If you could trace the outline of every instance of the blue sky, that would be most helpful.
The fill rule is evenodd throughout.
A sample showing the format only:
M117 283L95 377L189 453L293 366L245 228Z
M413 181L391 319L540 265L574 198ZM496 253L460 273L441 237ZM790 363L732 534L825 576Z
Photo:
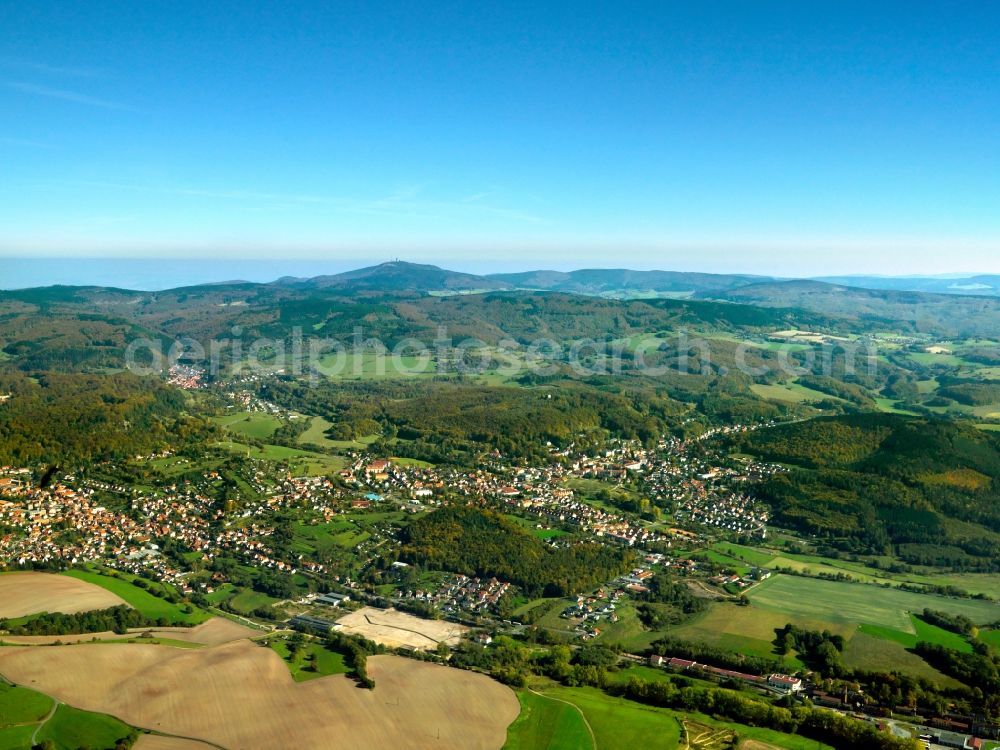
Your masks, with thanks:
M60 1L0 5L0 257L97 256L325 259L351 265L397 257L476 270L545 267L621 266L797 275L856 272L917 273L1000 270L1000 8L993 3L867 2L445 3L95 2Z

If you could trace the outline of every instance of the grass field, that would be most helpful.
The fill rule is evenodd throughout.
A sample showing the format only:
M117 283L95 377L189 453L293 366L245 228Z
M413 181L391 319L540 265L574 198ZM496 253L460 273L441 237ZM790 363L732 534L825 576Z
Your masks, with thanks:
M53 705L52 699L34 691L21 687L15 687L7 683L0 681L0 728L9 728L25 724L35 724L47 716Z
M1000 630L985 630L980 632L979 638L982 642L986 643L995 649L1000 650Z
M215 422L226 429L258 440L267 440L283 422L279 418L272 415L256 412L242 412L213 418Z
M957 634L930 624L915 615L911 614L910 618L914 633L905 632L885 627L865 624L859 625L859 631L884 640L896 642L908 649L913 649L918 641L933 643L965 653L972 653L972 647L968 640Z
M0 750L31 750L32 745L31 738L35 730L35 726L18 726L20 727L0 728Z
M197 624L209 620L210 614L197 610L190 614L183 610L182 605L173 604L133 585L129 580L102 575L95 572L74 569L61 574L99 586L111 592L150 619L158 620L163 617L171 624Z
M979 600L949 598L882 587L876 588L862 584L839 582L785 575L775 575L752 589L748 595L756 609L772 611L794 617L804 617L834 623L853 623L880 626L907 633L915 632L909 614L929 608L965 615L978 624L1000 620L1000 607L997 603Z
M365 380L391 378L424 377L433 376L436 372L436 363L429 357L383 354L372 352L332 353L320 358L317 369L323 374L334 379L360 379Z
M40 744L48 740L53 742L57 750L77 750L81 748L113 748L118 740L126 738L132 730L130 727L110 716L82 711L66 705L60 705L51 719L43 725L36 738Z
M752 547L726 542L721 542L713 545L713 549L748 564L758 567L769 567L774 559L776 555L766 550L759 550Z
M294 530L295 543L302 546L304 551L314 551L323 554L335 548L349 549L369 538L370 534L349 521L340 520L329 523L313 524L295 523Z
M880 411L893 414L916 416L915 413L901 408L899 407L900 401L884 397L877 397L875 400L876 404Z
M611 750L617 748L638 748L649 747L649 738L654 737L661 746L667 748L676 747L680 737L680 727L676 719L671 713L608 695L594 688L554 688L544 692L547 697L565 701L579 708L592 729L596 742L596 750ZM588 744L581 744L580 748L587 748Z
M807 571L811 574L826 573L845 573L859 581L895 585L906 583L921 585L950 585L967 592L971 595L983 594L992 599L1000 599L1000 575L976 573L944 573L931 569L922 572L918 569L905 573L892 573L870 567L863 562L838 559L806 554L791 554L779 548L758 548L724 542L711 546L716 550L757 566L768 568L783 567L798 571Z
M680 626L670 631L670 635L759 656L774 658L774 640L778 629L782 628L791 621L806 629L820 631L827 629L848 639L857 627L854 623L839 623L808 616L797 616L756 606L742 607L730 602L714 602L707 611L693 617ZM800 666L796 660L788 658L790 668L796 668Z
M369 445L378 440L380 436L376 434L362 437L355 440L335 440L326 436L326 431L332 427L333 423L322 417L312 417L309 427L297 439L297 443L304 445L317 445L325 449L338 450L362 450Z
M769 385L755 384L751 386L751 390L762 398L793 403L812 403L826 400L841 401L843 400L793 382L785 384L773 384Z
M703 557L714 563L725 566L736 574L742 576L747 574L752 566L744 562L737 558L713 548L708 548L697 552L698 557Z
M944 365L951 367L958 367L966 365L975 365L960 357L953 354L943 353L919 352L911 352L907 356L916 363L927 366Z
M287 640L277 638L272 640L269 645L285 662L296 682L303 682L325 676L337 674L345 674L350 671L345 663L342 655L331 651L317 643L306 643L296 650L294 656Z
M272 605L280 600L269 596L260 592L245 588L241 590L229 600L229 605L238 612L245 614L249 614L258 608Z
M587 729L580 711L574 707L528 691L520 691L518 697L521 707L521 713L512 725L508 728L507 740L502 750L582 750L593 747L593 742Z
M663 636L663 632L646 630L639 619L634 605L626 603L619 604L616 613L619 618L617 623L602 621L599 626L602 631L600 638L600 643L621 645L625 650L636 652L641 651L649 647L653 641Z
M215 445L252 458L276 462L286 462L293 474L315 476L334 473L345 467L346 462L343 458L301 449L291 448L286 446L266 445L262 448L231 441L222 441Z
M896 671L918 677L923 677L943 686L954 687L958 685L957 681L940 673L921 658L907 650L902 644L859 631L849 641L843 655L844 663L848 668L887 672Z
M402 467L421 468L433 468L434 464L430 462L414 458L402 457L391 457L392 462Z
M597 750L617 750L621 748L661 748L671 750L685 746L681 741L681 727L686 724L691 736L707 734L731 738L737 733L743 742L760 743L756 746L781 750L833 750L828 746L819 742L766 729L756 728L719 721L697 714L688 714L646 706L620 698L612 697L594 688L568 688L558 687L542 691L545 696L567 702L580 709L593 731ZM729 744L692 744L687 746L694 750L728 750ZM548 745L525 745L505 746L505 750L512 747L544 750ZM578 748L588 748L589 744L578 744ZM650 738L655 738L655 744L650 744Z

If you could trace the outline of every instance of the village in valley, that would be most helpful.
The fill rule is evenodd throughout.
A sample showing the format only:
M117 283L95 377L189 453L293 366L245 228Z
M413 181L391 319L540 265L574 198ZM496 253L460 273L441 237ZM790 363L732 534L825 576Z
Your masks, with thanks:
M22 569L57 570L72 566L123 577L141 587L274 634L284 643L293 630L312 638L334 632L360 637L414 656L445 654L466 644L488 649L499 638L523 638L541 630L580 649L595 644L615 649L623 661L796 701L805 695L843 713L878 710L879 703L866 696L830 695L805 666L797 672L748 671L648 648L690 617L655 608L651 589L669 578L696 600L728 606L750 604L747 595L776 574L769 555L756 551L774 534L767 507L754 498L752 487L785 468L724 451L723 439L773 425L764 422L713 429L687 441L667 434L650 446L627 440L608 440L597 451L547 445L548 462L527 464L491 451L471 470L390 456L356 448L343 451L340 463L298 472L293 464L223 440L204 456L167 452L135 457L123 465L98 463L79 471L54 468L41 477L27 467L0 466L0 555ZM552 598L533 599L508 580L456 570L424 568L403 556L399 530L436 509L470 506L495 513L553 550L598 544L634 552L634 566L590 589ZM312 419L290 412L256 395L254 381L223 388L230 410L248 423L262 415L280 422ZM207 388L198 371L178 368L169 375L182 388L197 391Z

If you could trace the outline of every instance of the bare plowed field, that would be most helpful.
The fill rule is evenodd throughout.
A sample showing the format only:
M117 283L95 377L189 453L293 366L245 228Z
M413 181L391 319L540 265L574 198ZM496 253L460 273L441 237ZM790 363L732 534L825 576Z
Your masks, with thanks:
M191 643L212 646L260 635L262 631L252 629L220 617L215 617L193 628L174 627L130 629L127 636L109 631L83 634L52 636L5 636L1 639L6 643L18 645L47 645L59 642L64 644L83 643L94 641L116 641L148 633L153 638L169 639Z
M213 750L213 746L197 741L178 738L154 735L142 735L134 746L134 750Z
M108 608L126 604L120 597L98 586L67 576L30 572L0 574L0 618L16 618L43 612L58 612L67 614Z
M344 750L384 747L403 750L443 747L459 750L498 750L505 743L506 729L520 711L514 692L482 675L393 656L369 658L369 672L376 683L375 691L363 690L346 676L336 675L296 684L280 657L270 649L242 640L202 649L175 649L152 645L92 644L46 648L12 647L0 649L0 674L83 709L111 714L135 726L208 741L231 750L327 750L332 747Z

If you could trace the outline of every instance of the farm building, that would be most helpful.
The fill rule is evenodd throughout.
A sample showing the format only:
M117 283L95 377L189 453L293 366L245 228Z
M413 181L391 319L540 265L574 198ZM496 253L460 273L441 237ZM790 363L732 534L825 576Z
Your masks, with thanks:
M328 633L335 628L335 623L327 620L306 615L297 615L289 621L291 627L298 630L313 632Z
M340 606L350 601L350 596L348 595L335 593L329 593L317 597L314 601L315 604L330 606Z
M767 683L769 687L789 693L800 692L803 688L802 681L798 678L781 674L773 674L768 677Z

